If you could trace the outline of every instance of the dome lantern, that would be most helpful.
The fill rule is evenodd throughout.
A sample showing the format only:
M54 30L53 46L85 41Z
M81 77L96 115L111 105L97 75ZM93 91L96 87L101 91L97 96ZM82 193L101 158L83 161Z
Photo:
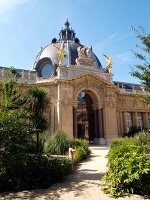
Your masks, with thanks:
M75 39L75 34L74 30L70 29L69 25L70 26L69 20L68 22L68 18L64 24L65 25L64 29L63 27L59 34L60 37L59 40L66 40L64 41L69 40L70 40L74 41Z

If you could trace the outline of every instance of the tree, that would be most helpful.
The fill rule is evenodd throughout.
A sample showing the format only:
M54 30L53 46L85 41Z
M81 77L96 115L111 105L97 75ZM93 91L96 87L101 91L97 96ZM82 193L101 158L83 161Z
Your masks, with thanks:
M11 67L6 74L6 80L5 80L1 82L2 88L2 97L0 107L0 139L1 137L0 144L0 150L4 149L5 153L7 148L7 151L8 149L12 149L12 147L17 148L21 147L26 148L24 147L28 145L25 141L24 145L23 143L27 138L28 139L29 133L29 132L32 133L32 127L29 126L26 121L27 121L27 114L23 107L24 106L26 101L27 101L25 94L21 94L20 91L17 81L17 77L14 73L14 69L15 68ZM12 152L14 152L13 148ZM10 152L12 151L10 150L9 151ZM23 140L24 137L24 141Z
M14 69L15 68L11 67L10 68L6 74L6 80L5 80L1 82L2 88L2 93L1 109L2 111L6 111L18 109L22 107L25 103L26 99L24 95L20 93L19 88L17 82L18 78L17 77L14 73Z
M141 84L146 91L150 92L150 34L145 32L144 28L143 27L139 27L138 30L133 28L137 35L136 37L140 40L141 44L140 45L136 45L137 49L138 49L134 54L136 57L140 62L140 64L135 65L135 69L132 69L131 75L140 79L141 83ZM145 97L142 97L142 99L145 103L150 104L150 97L149 95Z
M0 84L2 91L2 97L0 100L0 157L0 192L5 188L9 190L9 187L15 187L15 185L18 180L17 175L22 172L22 167L26 167L27 158L31 153L32 145L34 144L33 137L33 128L27 122L27 113L23 107L25 105L26 99L25 94L21 93L20 90L15 73L13 73L13 68L10 68L7 73L6 80L2 81Z
M45 117L44 116L44 110L45 112L47 108L49 103L49 100L48 100L46 91L41 88L35 87L34 88L30 88L27 92L28 93L28 97L27 108L30 114L30 120L32 124L35 129L37 137L37 152L39 152L39 133L43 131L47 128L47 121Z

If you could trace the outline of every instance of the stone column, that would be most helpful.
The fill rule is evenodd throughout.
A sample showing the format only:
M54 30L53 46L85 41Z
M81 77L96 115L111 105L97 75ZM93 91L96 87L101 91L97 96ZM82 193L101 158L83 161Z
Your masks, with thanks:
M51 123L50 127L51 125L50 132L50 133L54 133L55 131L55 116L54 109L54 105L52 105L51 108L51 122L49 123Z
M62 130L62 119L61 114L62 116L61 105L61 101L59 100L57 100L57 120L58 126L58 130Z
M121 122L120 115L120 111L117 110L116 112L117 116L117 122L118 132L118 136L122 135L121 134Z
M78 101L74 101L73 104L73 108L72 106L73 110L73 137L76 138L78 137L77 122L77 111Z
M52 130L51 132L52 129L52 116L51 118L52 114L52 110L50 106L49 108L49 112L47 113L48 125L48 129L51 134Z
M127 125L126 112L124 110L122 114L123 114L123 122L124 132L127 133Z
M97 109L94 109L94 118L95 132L95 136L97 139L99 134L98 133L98 120L97 113Z
M146 112L144 113L143 114L143 120L144 128L149 128L148 121L148 113Z
M54 114L53 112L54 116L54 132L57 132L55 131L59 129L57 129L58 125L57 112L57 106L54 106L53 108Z
M124 132L123 121L123 116L122 111L119 112L120 122L121 133L121 137L122 136Z
M96 133L97 131L96 137L94 143L97 144L105 145L106 143L106 142L104 138L104 123L103 118L104 120L103 116L103 112L102 105L94 105L95 109L95 114L96 118L95 123Z
M138 113L136 112L134 112L133 119L133 125L137 127L138 127Z
M102 109L103 108L99 109L98 110L98 117L99 131L99 138L104 138L104 134L103 125L103 115L102 111L103 113Z
M77 138L77 108L75 107L73 107L73 137L76 138Z

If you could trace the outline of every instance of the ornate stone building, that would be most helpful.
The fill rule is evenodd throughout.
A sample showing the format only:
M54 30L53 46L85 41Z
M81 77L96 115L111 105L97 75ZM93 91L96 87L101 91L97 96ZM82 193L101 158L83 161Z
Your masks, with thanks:
M52 134L58 130L62 130L72 137L84 137L88 138L90 142L101 144L106 144L113 138L120 136L128 130L132 126L143 127L150 128L150 107L143 103L138 99L136 94L145 95L148 93L142 89L140 85L114 81L113 80L111 72L111 59L106 55L107 67L103 69L101 63L93 52L91 47L89 48L81 44L78 38L75 37L75 32L69 26L68 19L65 23L65 27L60 31L58 41L55 37L51 43L41 50L38 54L33 64L32 71L15 69L15 71L20 77L19 82L24 82L27 88L36 85L45 88L51 101L47 115L49 122L49 127L48 131ZM5 72L7 68L0 67L0 78L1 80L5 79Z

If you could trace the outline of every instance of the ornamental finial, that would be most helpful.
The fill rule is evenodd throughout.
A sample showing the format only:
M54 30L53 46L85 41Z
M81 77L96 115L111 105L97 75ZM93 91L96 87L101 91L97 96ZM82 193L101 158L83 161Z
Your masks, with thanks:
M68 18L65 23L66 24L64 24L66 29L69 29L70 24L68 20Z

